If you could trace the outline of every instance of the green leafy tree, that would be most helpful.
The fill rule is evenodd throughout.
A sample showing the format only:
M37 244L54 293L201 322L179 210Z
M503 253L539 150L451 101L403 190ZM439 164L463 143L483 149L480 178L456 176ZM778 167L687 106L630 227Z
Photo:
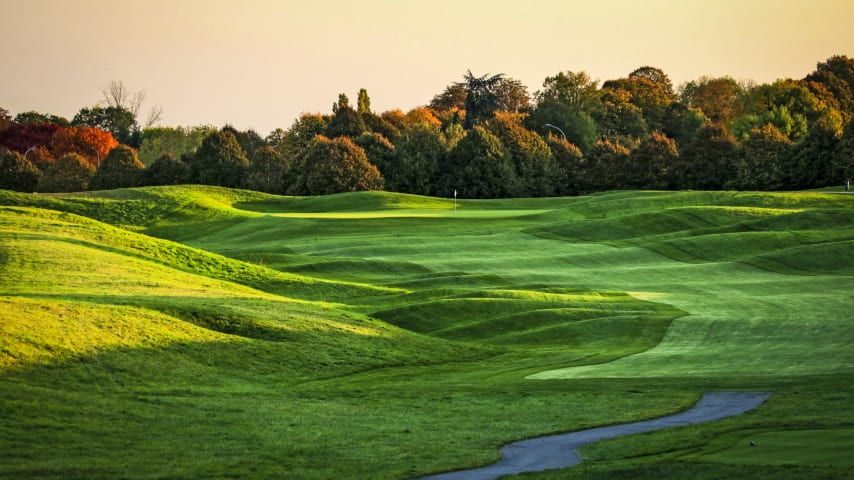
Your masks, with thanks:
M783 163L788 156L792 144L789 138L771 124L768 124L754 128L743 142L736 170L736 178L731 186L743 190L780 190L784 185L785 181L783 169Z
M642 110L632 102L632 95L629 91L619 88L602 89L600 96L601 107L595 113L599 129L603 137L610 139L628 138L637 139L645 137L648 133L648 127Z
M788 189L806 189L827 187L835 184L832 174L833 155L839 141L839 133L835 124L816 121L811 127L804 139L794 145L784 163L783 168L786 181L784 187Z
M710 121L699 109L689 107L679 101L671 103L665 116L663 133L675 140L680 147L688 144L696 138L701 127Z
M854 59L843 55L837 55L829 58L824 62L818 64L816 70L808 75L806 79L811 90L818 95L826 98L825 92L829 93L842 116L843 123L847 124L854 116Z
M267 145L264 139L255 131L251 129L243 131L238 130L232 126L227 125L221 130L231 132L237 140L245 155L250 155L258 149Z
M585 157L587 163L585 171L586 175L582 179L583 184L591 191L605 191L620 188L627 188L625 171L629 164L630 148L616 141L606 139L598 141Z
M540 135L523 127L517 117L507 114L497 114L489 126L489 131L497 136L505 148L514 167L517 179L517 195L525 197L537 197L553 195L555 190L555 182L557 175L557 168L550 148Z
M434 96L428 106L431 109L440 112L458 110L464 110L467 93L465 84L455 83L446 87L444 91Z
M349 104L349 100L348 96L344 93L340 93L337 102L333 103L332 110L334 115L342 108L350 108Z
M558 103L567 106L570 110L586 112L591 115L600 110L598 82L590 78L586 72L582 71L578 72L566 71L545 79L543 83L543 90L536 92L535 97L537 105L548 103Z
M650 136L642 141L637 149L631 152L625 173L624 184L631 188L663 190L673 188L675 183L674 172L674 167L678 160L678 151L674 140L658 132L653 132Z
M463 198L501 198L514 196L518 190L516 173L513 165L499 138L480 126L475 126L468 133L448 154L440 169L442 175L438 183L437 193L444 196L451 196L456 189Z
M842 118L837 110L823 101L810 90L806 82L790 80L779 80L771 84L766 84L754 87L745 93L743 101L744 114L733 121L733 132L740 139L746 138L753 128L768 124L774 125L795 143L807 136L809 125L824 118L834 119L835 129L842 133Z
M638 69L631 73L629 77L608 81L603 84L602 90L610 90L623 89L631 94L631 102L640 109L646 123L650 130L663 130L666 112L668 107L675 99L670 81L666 74L659 69L647 66Z
M31 162L19 153L11 150L4 149L0 149L0 189L10 190L24 192L33 192L42 175L41 171Z
M560 196L573 195L590 191L591 186L587 176L593 173L588 171L587 165L580 149L560 136L550 134L546 137L546 141L552 153L555 164L554 180L555 194Z
M688 106L700 109L712 122L721 123L728 123L740 114L740 100L744 92L742 87L731 77L722 77L720 78L703 78L696 85L693 92L691 102Z
M62 156L54 163L48 166L45 171L37 186L37 191L49 193L86 191L90 180L95 172L95 168L87 159L80 155L75 153L69 153Z
M438 173L447 151L442 135L437 129L423 126L406 130L395 145L394 159L382 173L386 180L386 190L423 195L442 195L447 196L447 192L439 192L436 182ZM462 127L457 126L461 131L461 135L465 137L465 132Z
M395 147L388 139L377 133L365 133L354 139L354 143L365 151L368 161L377 168L384 178L388 180L386 173L389 169L393 168L394 154Z
M143 184L144 179L143 175L145 167L137 158L136 151L129 147L121 145L112 149L109 153L101 162L90 181L88 188L92 190L102 190L135 187Z
M81 109L72 119L71 124L75 126L83 126L97 128L111 133L119 143L137 148L140 146L140 128L133 113L124 108L110 106L106 107L94 106L95 107Z
M149 165L145 170L143 183L146 185L176 185L189 183L191 178L191 173L190 168L184 161L175 158L170 154L166 153Z
M288 186L288 174L290 170L290 164L282 153L271 146L265 146L256 150L253 155L247 173L245 181L245 186L247 189L275 194L284 194L287 190Z
M491 76L487 74L476 78L469 69L464 77L464 81L458 84L466 90L465 108L466 112L465 127L469 129L483 122L492 118L496 112L500 110L501 106L501 99L497 92L497 88L504 78L503 74L499 74Z
M208 126L199 126L195 127L152 127L144 129L141 133L141 143L138 153L139 160L145 165L150 165L156 160L167 154L174 158L181 158L182 155L194 152L201 144L205 137L216 131L216 127Z
M830 171L831 183L835 181L843 183L854 181L854 121L849 123L838 143L833 155L831 163L831 173Z
M366 90L367 89L362 88L358 93L357 106L357 114L364 115L372 113L371 108L371 102Z
M697 81L691 80L693 81L683 82L679 87L676 94L678 102L686 106L694 106L694 96L696 92L698 85Z
M649 81L657 90L659 95L663 95L667 100L666 104L675 101L676 96L673 87L672 83L667 74L662 70L656 67L646 66L642 66L629 74L629 79L643 79Z
M278 150L282 150L283 145L286 141L287 131L281 128L275 128L268 136L264 138L264 142L268 145Z
M393 143L399 138L401 131L395 126L379 115L368 112L370 113L361 114L362 119L368 132L381 135Z
M738 147L738 143L723 124L708 123L699 129L697 136L692 142L682 149L673 167L673 182L672 187L679 189L720 190L735 178Z
M354 138L366 132L367 128L361 115L349 105L349 101L346 94L340 93L338 102L333 105L333 115L324 132L325 136L332 138L344 136Z
M518 80L506 77L502 77L495 86L494 91L498 98L498 111L503 112L517 113L529 110L531 107L531 97L526 87Z
M50 114L46 114L34 111L29 111L20 113L14 117L14 123L22 125L30 125L49 124L58 125L64 127L70 126L70 122L66 118Z
M244 175L249 163L234 134L226 129L210 133L204 140L193 156L191 164L192 178L202 184L236 188L242 185Z
M460 123L452 123L445 128L441 133L441 140L447 150L454 148L459 141L466 136L466 131Z
M342 137L331 139L321 136L317 136L301 158L299 170L300 175L291 193L295 190L301 194L314 195L323 195L346 192L369 190L380 190L383 186L383 179L376 167L369 163L365 152L348 138Z
M525 121L528 128L538 132L545 136L549 133L554 133L554 129L546 125L553 125L561 130L569 142L579 147L583 152L587 152L597 142L598 132L598 127L594 119L586 112L572 109L564 104L555 102L546 102L539 105Z
M296 119L284 135L281 143L276 148L283 151L286 157L291 158L296 158L308 147L317 135L322 135L329 123L329 118L319 114L303 114Z

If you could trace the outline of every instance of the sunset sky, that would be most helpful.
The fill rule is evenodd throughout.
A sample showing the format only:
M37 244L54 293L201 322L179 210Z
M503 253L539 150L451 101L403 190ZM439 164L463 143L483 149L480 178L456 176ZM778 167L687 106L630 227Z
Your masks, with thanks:
M158 103L164 110L162 125L232 125L241 129L253 128L263 136L278 127L287 129L301 112L329 113L339 93L346 92L354 103L359 88L367 88L375 111L421 106L470 69L475 75L502 73L523 82L532 93L540 88L544 78L564 70L583 71L602 81L622 77L641 65L663 68L675 85L706 75L770 82L778 78L803 78L820 62L835 54L854 56L854 0L532 0L528 1L400 0L0 0L1 55L5 72L0 77L0 105L14 114L31 110L72 118L78 110L101 101L101 88L118 79L133 91L146 90L146 107Z

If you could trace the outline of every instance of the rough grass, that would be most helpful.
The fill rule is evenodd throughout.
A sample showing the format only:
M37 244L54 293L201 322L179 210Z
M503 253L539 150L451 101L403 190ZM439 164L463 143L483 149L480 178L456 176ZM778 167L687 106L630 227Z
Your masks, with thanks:
M761 409L739 418L603 442L584 449L586 463L571 470L526 475L535 478L841 478L851 469L842 457L854 418L851 311L854 288L852 197L828 193L620 192L579 198L478 201L437 199L386 193L358 193L312 198L283 197L210 187L178 186L58 195L0 194L0 418L0 478L410 478L432 472L474 466L495 460L500 444L530 436L660 416L685 408L710 389L769 390L776 395ZM751 436L770 446L796 433L799 442L838 438L842 448L770 450L748 457L736 446Z

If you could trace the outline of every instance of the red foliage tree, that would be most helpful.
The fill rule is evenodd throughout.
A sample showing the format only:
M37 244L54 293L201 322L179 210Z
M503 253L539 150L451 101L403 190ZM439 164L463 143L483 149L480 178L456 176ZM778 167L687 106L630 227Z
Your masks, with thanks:
M0 145L5 146L11 150L24 154L30 147L45 147L49 145L52 139L57 132L63 128L58 125L52 124L13 124L8 128L0 132Z
M51 146L54 156L58 158L68 153L75 153L81 155L92 166L96 167L118 143L114 137L108 132L96 128L72 126L59 130L52 139Z

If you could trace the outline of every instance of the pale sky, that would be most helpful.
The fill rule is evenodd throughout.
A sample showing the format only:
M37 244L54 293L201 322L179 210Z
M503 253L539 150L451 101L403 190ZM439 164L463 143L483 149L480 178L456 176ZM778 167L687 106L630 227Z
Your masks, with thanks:
M133 91L144 90L148 97L143 109L155 103L164 107L163 126L232 125L240 129L253 128L264 137L275 128L288 128L301 112L329 113L340 92L348 94L354 104L359 88L367 88L375 112L399 108L405 111L424 104L470 69L476 75L503 73L524 83L533 94L547 77L566 70L583 71L602 81L626 76L638 66L649 65L664 69L675 85L706 75L771 82L779 78L802 78L835 53L854 57L854 0L211 0L0 0L0 58L4 67L0 80L0 105L14 114L32 110L72 118L77 111L101 101L101 89L116 79Z

